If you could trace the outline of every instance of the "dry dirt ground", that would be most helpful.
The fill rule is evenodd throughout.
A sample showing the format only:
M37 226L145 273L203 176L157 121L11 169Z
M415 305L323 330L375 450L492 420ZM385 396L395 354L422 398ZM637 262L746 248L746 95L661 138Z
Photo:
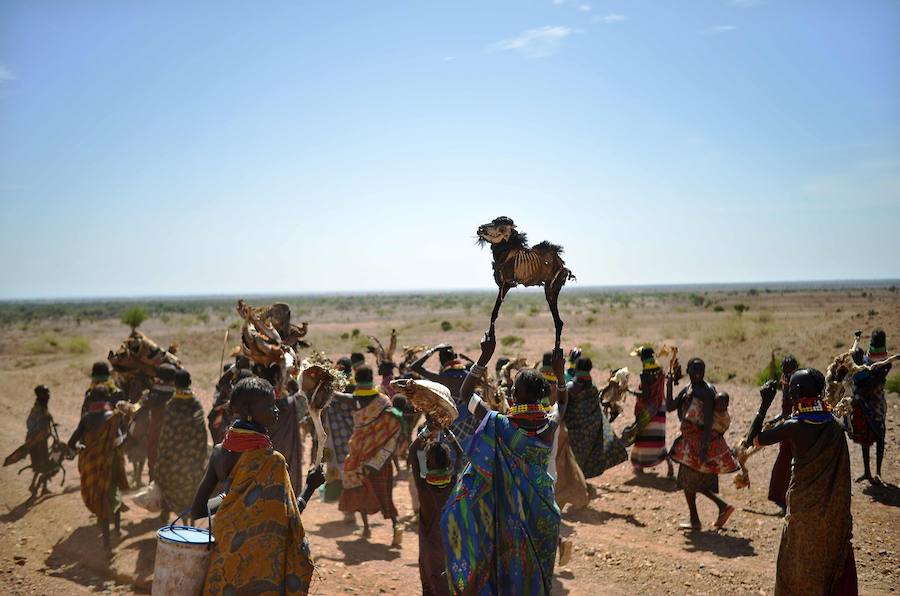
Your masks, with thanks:
M595 361L595 382L604 367L639 364L627 353L636 342L677 343L685 358L698 354L708 361L711 378L732 395L732 427L726 437L732 446L745 433L758 402L754 378L768 361L770 350L794 352L802 363L822 368L849 343L854 329L885 328L894 349L900 332L900 295L884 288L824 291L614 295L567 291L564 295L565 346L582 345ZM704 593L771 594L781 521L765 494L775 451L770 448L751 461L751 488L736 491L729 476L721 479L723 497L738 508L726 530L684 534L677 525L686 518L686 504L672 481L652 473L636 478L626 463L593 480L600 496L585 510L563 512L563 532L577 544L571 564L557 570L554 594L594 594L626 589L634 593ZM0 593L11 594L147 592L151 586L158 520L132 504L111 559L102 554L99 533L80 499L76 463L68 462L65 484L54 483L51 496L28 499L28 473L17 475L17 467L0 468ZM51 408L65 440L74 429L91 362L102 357L128 334L116 317L128 305L97 307L82 304L55 310L45 305L0 309L0 446L3 457L21 442L34 384L45 383L52 389ZM332 356L363 346L366 332L386 336L393 326L401 332L401 344L450 342L473 357L491 300L489 295L305 299L294 304L296 316L311 320L309 339ZM345 524L335 505L312 501L302 518L317 562L313 593L418 593L417 542L404 469L393 494L408 525L402 549L390 549L390 524L377 519L371 541L361 540L357 528ZM862 594L888 594L900 587L900 487L900 395L888 395L887 454L883 474L888 486L853 485L854 540ZM236 338L236 317L227 302L150 305L151 317L141 328L160 343L179 342L179 352L206 407L210 404L225 328ZM504 341L497 355L525 356L533 361L552 345L552 324L537 295L514 295L504 307L497 333ZM708 527L715 519L713 504L701 502L701 516ZM850 444L854 477L861 473L860 449ZM668 442L677 435L677 419L668 422ZM630 401L617 429L631 421ZM738 303L750 306L741 316L733 308Z

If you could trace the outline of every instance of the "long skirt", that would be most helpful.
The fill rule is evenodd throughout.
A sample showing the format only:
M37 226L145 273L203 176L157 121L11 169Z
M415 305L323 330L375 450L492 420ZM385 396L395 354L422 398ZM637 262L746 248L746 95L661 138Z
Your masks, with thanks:
M392 463L388 461L382 466L381 470L363 475L363 486L352 488L344 488L339 500L339 510L345 512L359 512L370 514L381 512L385 519L397 517L397 510L392 499L393 473Z

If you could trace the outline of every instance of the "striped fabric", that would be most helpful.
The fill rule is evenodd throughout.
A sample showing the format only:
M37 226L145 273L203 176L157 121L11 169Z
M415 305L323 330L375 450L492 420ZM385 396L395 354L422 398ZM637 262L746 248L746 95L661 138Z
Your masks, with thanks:
M666 412L662 410L652 417L646 427L644 427L636 437L631 453L631 462L633 466L644 468L656 466L665 460L667 452L665 442Z

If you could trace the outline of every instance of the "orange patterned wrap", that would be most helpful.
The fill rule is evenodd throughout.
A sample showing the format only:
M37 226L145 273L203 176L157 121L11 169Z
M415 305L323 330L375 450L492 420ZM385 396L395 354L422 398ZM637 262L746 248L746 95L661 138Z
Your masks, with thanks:
M213 532L216 540L203 592L208 595L231 594L308 594L313 568L297 504L284 457L278 452L266 449L256 449L242 453L231 474L226 497L213 519Z

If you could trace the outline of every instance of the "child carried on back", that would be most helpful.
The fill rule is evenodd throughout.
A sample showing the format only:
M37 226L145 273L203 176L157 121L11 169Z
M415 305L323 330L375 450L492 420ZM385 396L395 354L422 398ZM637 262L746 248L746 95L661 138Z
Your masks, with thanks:
M730 397L726 392L717 392L715 399L714 412L712 432L721 436L730 428L731 418L728 409Z

